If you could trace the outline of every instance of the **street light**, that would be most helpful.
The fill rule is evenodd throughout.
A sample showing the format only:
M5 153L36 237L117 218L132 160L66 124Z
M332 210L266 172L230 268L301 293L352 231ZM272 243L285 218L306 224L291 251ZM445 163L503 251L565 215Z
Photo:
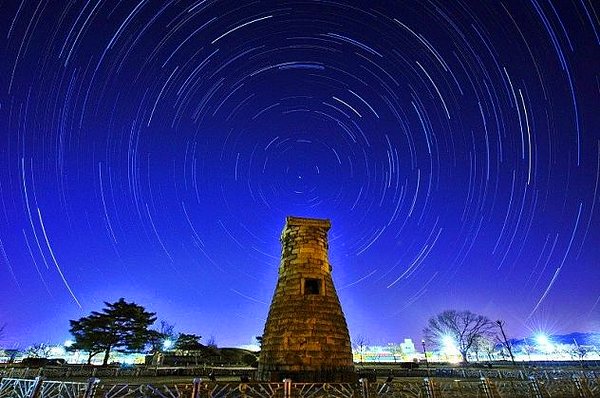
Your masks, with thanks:
M450 335L442 335L440 339L441 339L441 348L442 348L441 352L446 355L446 360L450 362L457 362L459 352L457 347L455 341L454 337Z
M547 360L549 356L554 350L554 347L549 337L549 336L544 333L538 333L535 337L535 341L538 349L542 351L545 355Z
M422 344L423 352L426 366L428 375L429 375L429 365L426 354L426 348L425 341L424 338L421 342Z
M546 348L546 347L551 345L549 338L546 334L542 333L538 333L535 337L535 340L538 345L538 346L542 346L542 348Z

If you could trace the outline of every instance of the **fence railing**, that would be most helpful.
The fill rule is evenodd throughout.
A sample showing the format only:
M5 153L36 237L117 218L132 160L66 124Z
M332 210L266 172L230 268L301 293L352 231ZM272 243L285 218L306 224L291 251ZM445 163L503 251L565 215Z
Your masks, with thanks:
M576 397L581 398L589 398L600 397L600 379L579 378L539 380L533 377L526 380L493 379L486 378L461 380L418 378L391 380L384 382L370 382L364 378L356 383L296 383L288 379L280 383L264 382L250 382L246 383L205 381L199 378L194 379L187 383L163 385L143 384L103 384L98 378L92 378L83 383L46 380L40 376L33 379L4 378L0 379L0 398L123 398L127 397L194 398L522 398Z
M1 378L0 382L0 398L68 398L93 398L99 379L91 379L84 383L60 381L45 380L40 376L33 379Z
M250 377L254 372L254 368L188 367L133 367L129 368L76 366L47 366L43 368L7 367L0 368L0 377L24 378L31 379L40 376L51 379L87 378L132 377L179 376L191 378L200 375L211 373L218 377L232 376L237 377L244 375ZM483 369L463 368L405 369L378 367L380 368L358 368L357 372L367 378L394 376L395 377L414 377L423 378L427 377L461 379L478 379L482 377L493 379L515 379L526 380L530 377L547 380L577 377L591 379L600 378L600 368L589 368L584 370L553 368L539 368L505 369L501 368Z
M109 367L87 366L78 366L69 365L65 366L47 366L38 368L18 367L4 367L0 368L0 377L27 378L33 379L38 376L43 376L49 379L52 378L62 379L67 378L85 378L94 377L98 378L119 377L152 377L161 376L165 377L174 376L188 376L192 378L199 375L206 375L211 372L217 376L223 377L228 376L238 377L242 375L246 375L250 377L254 372L256 368L242 367L231 368L211 367L143 367L139 366L131 367Z
M463 368L436 368L427 370L422 368L409 370L407 369L387 369L383 367L376 370L374 369L358 369L359 374L368 374L373 371L378 377L385 377L389 375L396 377L418 377L423 378L428 377L462 379L478 379L482 377L493 379L515 379L526 380L532 377L539 379L563 379L575 377L590 378L600 378L600 369L596 368L583 369L539 368L507 369L499 368L485 369Z

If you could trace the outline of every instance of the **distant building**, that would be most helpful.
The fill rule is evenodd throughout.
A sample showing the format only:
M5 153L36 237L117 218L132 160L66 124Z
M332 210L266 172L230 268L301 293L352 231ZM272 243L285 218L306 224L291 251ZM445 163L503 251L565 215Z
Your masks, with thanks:
M412 339L406 338L408 339L404 339L404 342L400 344L401 349L403 354L411 356L412 355L416 352L414 343L413 343Z
M415 350L415 346L411 339L407 338L401 344L394 343L390 343L384 346L371 345L362 347L362 351L359 347L353 351L353 358L355 363L364 362L409 362L421 360L423 359L423 355Z

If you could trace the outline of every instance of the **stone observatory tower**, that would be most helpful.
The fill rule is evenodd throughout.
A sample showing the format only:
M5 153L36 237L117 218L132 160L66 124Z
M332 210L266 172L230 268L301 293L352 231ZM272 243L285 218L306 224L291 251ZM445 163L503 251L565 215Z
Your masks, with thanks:
M346 321L331 276L331 268L328 258L328 241L327 234L331 224L329 220L292 217L287 217L285 226L281 236L282 252L278 280L264 330L258 372L259 379L279 381L287 377L295 381L354 381L355 377L350 340Z

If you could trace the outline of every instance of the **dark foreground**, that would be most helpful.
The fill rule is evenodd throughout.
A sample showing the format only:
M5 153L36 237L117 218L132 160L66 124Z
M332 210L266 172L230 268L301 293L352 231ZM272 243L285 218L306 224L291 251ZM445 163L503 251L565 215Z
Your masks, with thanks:
M382 397L397 398L452 398L456 397L475 398L504 398L587 397L600 397L600 380L596 378L573 377L572 379L552 379L540 380L533 378L526 380L479 378L481 379L413 378L392 379L370 382L364 378L355 383L296 383L291 380L276 383L260 382L250 382L206 381L198 378L181 383L149 384L141 384L132 382L110 383L93 378L85 382L75 382L47 380L40 376L34 379L4 378L0 381L0 397L35 398L53 397L88 398L96 397L117 398L123 397L218 398L232 398L236 397L255 398L319 398L323 397L358 398Z
M293 380L270 382L254 381L255 367L212 367L208 366L188 367L101 367L70 365L36 368L18 367L10 364L0 367L0 398L91 398L95 397L114 398L128 397L197 398L319 398L323 397L358 398L459 398L493 398L600 397L600 370L595 363L588 363L583 367L568 363L562 364L525 364L515 368L496 362L492 367L453 367L443 364L408 369L400 364L357 365L356 370L356 381L344 383L303 383Z

